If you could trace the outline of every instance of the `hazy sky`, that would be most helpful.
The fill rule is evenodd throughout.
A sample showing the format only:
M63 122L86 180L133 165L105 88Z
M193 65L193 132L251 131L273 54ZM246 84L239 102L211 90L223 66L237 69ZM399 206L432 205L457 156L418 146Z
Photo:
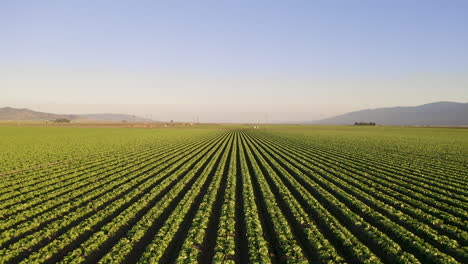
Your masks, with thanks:
M268 121L288 121L313 120L353 110L386 106L415 105L437 101L468 102L468 1L395 1L352 0L330 1L113 1L94 0L68 1L18 1L0 1L0 106L24 107L59 113L115 112L151 116L155 119L189 121L199 115L200 121L251 122Z

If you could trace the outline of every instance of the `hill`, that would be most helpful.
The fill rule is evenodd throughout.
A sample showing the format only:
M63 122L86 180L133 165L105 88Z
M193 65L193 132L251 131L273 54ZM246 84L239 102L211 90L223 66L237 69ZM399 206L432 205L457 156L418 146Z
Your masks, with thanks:
M81 120L98 121L119 122L123 121L134 122L152 122L152 120L136 116L123 114L114 114L110 113L98 114L85 114L81 115L77 114L58 114L35 111L28 109L23 108L23 109L8 107L0 108L0 120L53 120L58 119Z
M48 113L35 111L28 109L23 108L23 109L8 107L0 108L0 120L52 120L64 118L73 120L78 118L78 116L72 115L67 115Z
M418 106L369 109L352 112L314 122L305 122L311 124L354 124L354 122L373 122L384 125L403 125L426 126L464 126L468 125L468 103L444 102L436 102Z

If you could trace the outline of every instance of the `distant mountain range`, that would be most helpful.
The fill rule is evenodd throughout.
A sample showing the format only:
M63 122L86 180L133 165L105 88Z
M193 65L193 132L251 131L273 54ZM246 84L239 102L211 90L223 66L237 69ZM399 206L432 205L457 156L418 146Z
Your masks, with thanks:
M60 119L79 120L98 121L119 122L123 121L132 122L152 122L153 120L131 115L121 114L104 113L100 114L85 114L81 115L69 114L57 114L34 111L29 109L21 109L9 107L0 108L0 120L51 120Z
M399 125L422 126L468 126L468 103L444 102L436 102L418 106L404 107L396 107L369 109L352 112L337 116L317 121L301 122L305 124L323 124L350 125L356 122L373 122L379 125ZM41 112L25 109L21 109L9 107L0 108L0 120L49 120L62 119L90 121L97 121L120 122L124 121L131 122L155 122L152 120L132 115L107 113L93 114L57 114Z
M418 106L404 107L397 107L370 109L362 110L348 113L330 118L312 122L304 122L310 124L353 124L356 122L374 122L379 125L400 125L423 126L468 126L468 103L444 102L436 102Z

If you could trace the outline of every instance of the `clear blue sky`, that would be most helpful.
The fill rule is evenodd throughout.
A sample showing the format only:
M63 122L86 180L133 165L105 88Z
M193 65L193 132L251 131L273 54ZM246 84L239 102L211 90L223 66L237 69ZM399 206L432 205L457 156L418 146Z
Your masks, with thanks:
M153 114L156 118L190 120L195 112L209 121L252 121L268 113L278 120L316 119L345 111L371 107L419 104L439 100L468 101L468 1L205 1L1 1L0 6L0 86L2 93L0 103L58 112L115 111L142 114Z

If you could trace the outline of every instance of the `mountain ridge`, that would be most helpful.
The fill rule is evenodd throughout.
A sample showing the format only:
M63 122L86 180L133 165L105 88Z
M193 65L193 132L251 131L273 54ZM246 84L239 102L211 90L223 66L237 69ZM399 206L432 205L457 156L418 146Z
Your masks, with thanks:
M370 109L365 109L351 112L325 119L309 122L303 122L306 124L350 125L356 122L374 122L381 125L402 125L425 126L468 126L468 103L464 103L444 101L440 101L416 106L405 106L389 107Z
M67 119L76 121L77 120L98 121L121 122L121 121L134 122L154 122L153 120L132 115L122 114L107 113L87 114L59 114L36 111L25 108L2 107L0 110L0 120L12 120L16 121L27 120L46 120Z

